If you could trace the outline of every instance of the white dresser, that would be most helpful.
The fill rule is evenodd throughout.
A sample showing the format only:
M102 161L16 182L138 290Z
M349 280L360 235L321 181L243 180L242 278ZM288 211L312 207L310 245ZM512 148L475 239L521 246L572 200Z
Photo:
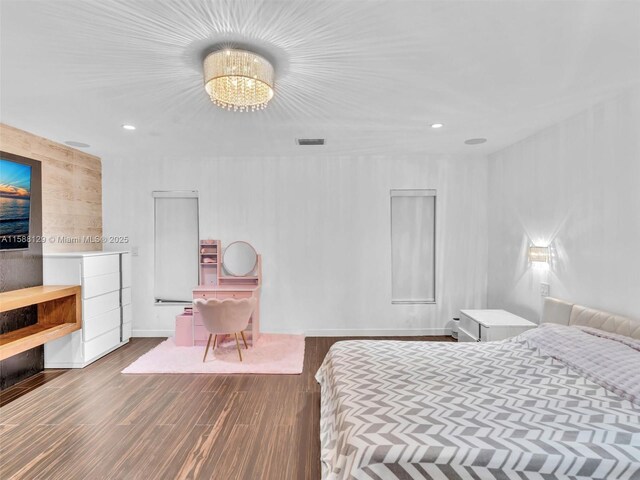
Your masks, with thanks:
M112 252L94 251L45 254L43 258L43 279L45 285L68 284L79 284L82 288L82 329L59 339L45 344L45 368L82 368L128 342L131 335L131 257L129 252Z
M481 342L503 340L520 334L532 328L537 328L536 324L504 310L496 310L487 309L483 310L461 310L458 338L458 342Z

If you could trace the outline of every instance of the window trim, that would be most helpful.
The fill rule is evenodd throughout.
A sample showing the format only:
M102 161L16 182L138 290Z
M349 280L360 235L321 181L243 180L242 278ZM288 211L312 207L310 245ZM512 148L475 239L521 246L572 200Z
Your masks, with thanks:
M437 292L436 277L437 265L436 261L437 257L437 204L437 189L391 189L389 200L390 216L390 235L391 269L391 304L396 305L411 305L424 304L435 305L437 302ZM433 300L394 300L393 295L393 212L392 203L394 197L434 197L433 242Z
M153 301L154 306L188 305L192 304L192 301L183 301L169 300L165 301L155 298L155 280L156 258L156 214L156 206L157 208L156 198L195 198L196 202L197 226L197 233L198 243L200 240L200 235L199 228L200 224L199 213L199 190L169 190L167 191L152 191L154 228L153 232L154 236L153 247L154 289L154 303ZM198 277L198 282L200 281L199 277L200 271L199 265L197 265Z

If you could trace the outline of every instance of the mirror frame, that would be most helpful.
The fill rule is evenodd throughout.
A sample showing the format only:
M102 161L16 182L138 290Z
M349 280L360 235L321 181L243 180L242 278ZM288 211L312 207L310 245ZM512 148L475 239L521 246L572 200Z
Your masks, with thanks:
M245 241L235 241L226 246L222 255L222 266L224 270L229 276L242 278L243 277L247 277L252 275L250 274L255 274L256 269L258 264L258 254L254 247L249 243ZM255 254L255 262L252 267L247 273L243 274L237 274L228 269L224 261L225 255L228 249L235 244L246 244L252 249Z

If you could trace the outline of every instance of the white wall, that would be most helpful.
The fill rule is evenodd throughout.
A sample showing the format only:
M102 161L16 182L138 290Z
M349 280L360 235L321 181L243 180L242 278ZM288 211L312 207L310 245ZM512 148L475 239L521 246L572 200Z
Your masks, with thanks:
M537 322L541 311L540 281L549 281L552 295L578 303L640 318L640 89L626 91L616 98L598 105L578 115L551 127L491 156L489 160L489 264L488 303L490 307L508 309ZM551 246L554 257L549 269L530 268L527 262L526 249L529 243Z
M174 190L195 189L200 192L200 237L220 238L224 244L241 239L251 242L263 256L262 330L269 332L304 332L314 334L444 333L451 318L462 308L482 308L486 299L487 232L487 163L484 157L368 157L230 158L198 158L103 159L104 235L130 235L131 245L139 247L139 256L133 258L133 290L134 336L172 334L176 307L153 306L153 190ZM389 190L398 188L437 188L437 305L391 305Z

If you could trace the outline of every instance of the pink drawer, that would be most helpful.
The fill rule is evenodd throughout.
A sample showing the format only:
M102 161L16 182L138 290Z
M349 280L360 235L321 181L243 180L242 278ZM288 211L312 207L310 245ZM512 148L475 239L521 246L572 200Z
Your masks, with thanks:
M223 292L217 292L217 299L238 298L236 299L245 298L249 298L252 296L252 292L238 291L227 291Z
M176 317L175 334L175 342L177 346L193 346L193 329L192 324L193 318L189 315L179 315Z
M207 299L216 298L216 293L214 292L194 291L193 294L193 298L195 299L200 298Z
M206 346L209 335L209 333L204 326L200 325L194 325L194 345L199 346Z

